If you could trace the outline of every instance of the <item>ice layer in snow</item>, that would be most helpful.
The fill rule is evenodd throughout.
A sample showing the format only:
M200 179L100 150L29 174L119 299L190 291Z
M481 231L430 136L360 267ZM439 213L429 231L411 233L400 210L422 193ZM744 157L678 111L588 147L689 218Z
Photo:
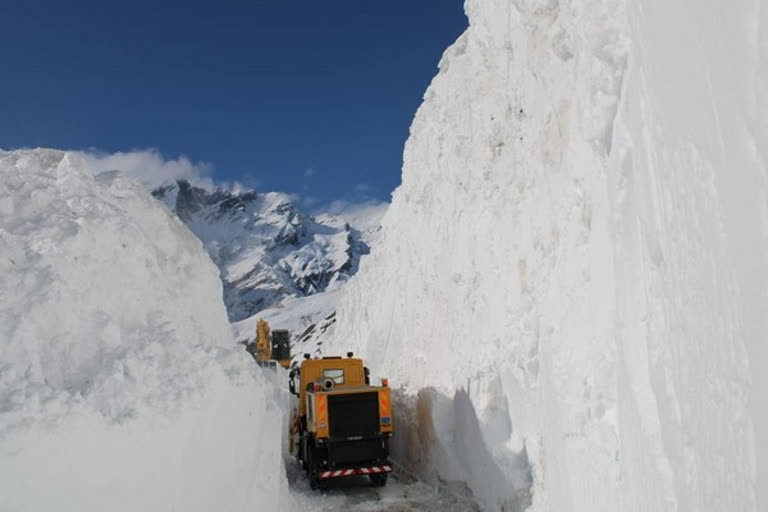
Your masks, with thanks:
M766 11L757 0L643 0L466 0L470 27L447 51L415 117L405 149L403 180L384 219L380 240L345 290L328 353L354 350L401 391L394 457L423 476L466 481L488 510L575 511L641 511L765 510L765 496L758 496L758 474L765 475L766 407L759 389L766 389L768 236L766 58Z
M48 150L0 152L0 511L42 510L77 511L100 510L278 510L290 507L281 453L282 411L268 393L269 385L232 340L217 270L195 237L139 184L110 172L94 176L78 155Z

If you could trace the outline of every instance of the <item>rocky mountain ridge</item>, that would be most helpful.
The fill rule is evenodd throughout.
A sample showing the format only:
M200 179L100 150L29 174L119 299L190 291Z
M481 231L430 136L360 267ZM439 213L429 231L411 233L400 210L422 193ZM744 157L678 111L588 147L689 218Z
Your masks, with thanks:
M206 250L219 268L224 286L224 299L231 323L244 320L265 309L279 307L285 299L305 297L336 288L356 272L361 257L369 252L369 243L376 230L365 227L358 229L340 217L328 214L311 215L301 210L290 195L276 192L232 191L223 189L207 190L183 179L159 186L151 193L177 215L202 242Z

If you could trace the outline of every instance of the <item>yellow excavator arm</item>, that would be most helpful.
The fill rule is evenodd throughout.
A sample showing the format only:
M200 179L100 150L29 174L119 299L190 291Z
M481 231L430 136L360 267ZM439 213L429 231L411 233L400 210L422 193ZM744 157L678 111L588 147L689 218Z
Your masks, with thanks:
M286 329L278 329L270 330L269 324L264 319L259 319L257 323L256 332L256 342L248 344L248 350L254 357L260 366L268 366L274 368L277 363L284 368L289 368L291 362L290 349L290 332Z
M265 320L261 319L257 323L257 335L256 358L257 362L265 362L272 359L272 345L270 335L270 329L268 324Z

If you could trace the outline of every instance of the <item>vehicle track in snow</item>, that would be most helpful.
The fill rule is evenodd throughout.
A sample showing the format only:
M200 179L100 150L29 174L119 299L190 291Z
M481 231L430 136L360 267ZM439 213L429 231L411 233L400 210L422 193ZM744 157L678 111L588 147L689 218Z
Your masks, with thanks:
M437 485L430 485L398 470L391 474L386 487L372 487L367 477L356 477L337 479L329 482L328 487L320 492L311 490L305 473L293 462L288 462L288 477L292 493L303 510L310 510L320 512L346 510L365 512L392 512L433 511L468 512L481 510L467 487L460 483L441 483Z

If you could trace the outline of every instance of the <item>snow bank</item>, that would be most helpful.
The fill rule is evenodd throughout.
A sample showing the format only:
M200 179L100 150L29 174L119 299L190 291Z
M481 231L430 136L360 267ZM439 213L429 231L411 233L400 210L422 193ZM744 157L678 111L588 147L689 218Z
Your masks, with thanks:
M290 507L281 454L282 412L269 395L269 386L245 353L234 348L216 269L203 250L200 242L140 185L110 172L94 177L80 157L56 150L0 152L0 457L0 510L29 510L255 510L278 510Z
M765 81L768 71L765 9L756 1L685 0L681 2L584 0L467 0L470 28L449 48L413 122L404 155L403 180L383 221L382 237L346 289L330 351L352 350L367 357L372 368L403 388L396 454L402 463L427 477L466 480L488 510L588 511L756 510L757 449L765 453L765 405L754 389L766 389L764 343L768 336L766 287L768 270L768 202L765 159L768 150Z

